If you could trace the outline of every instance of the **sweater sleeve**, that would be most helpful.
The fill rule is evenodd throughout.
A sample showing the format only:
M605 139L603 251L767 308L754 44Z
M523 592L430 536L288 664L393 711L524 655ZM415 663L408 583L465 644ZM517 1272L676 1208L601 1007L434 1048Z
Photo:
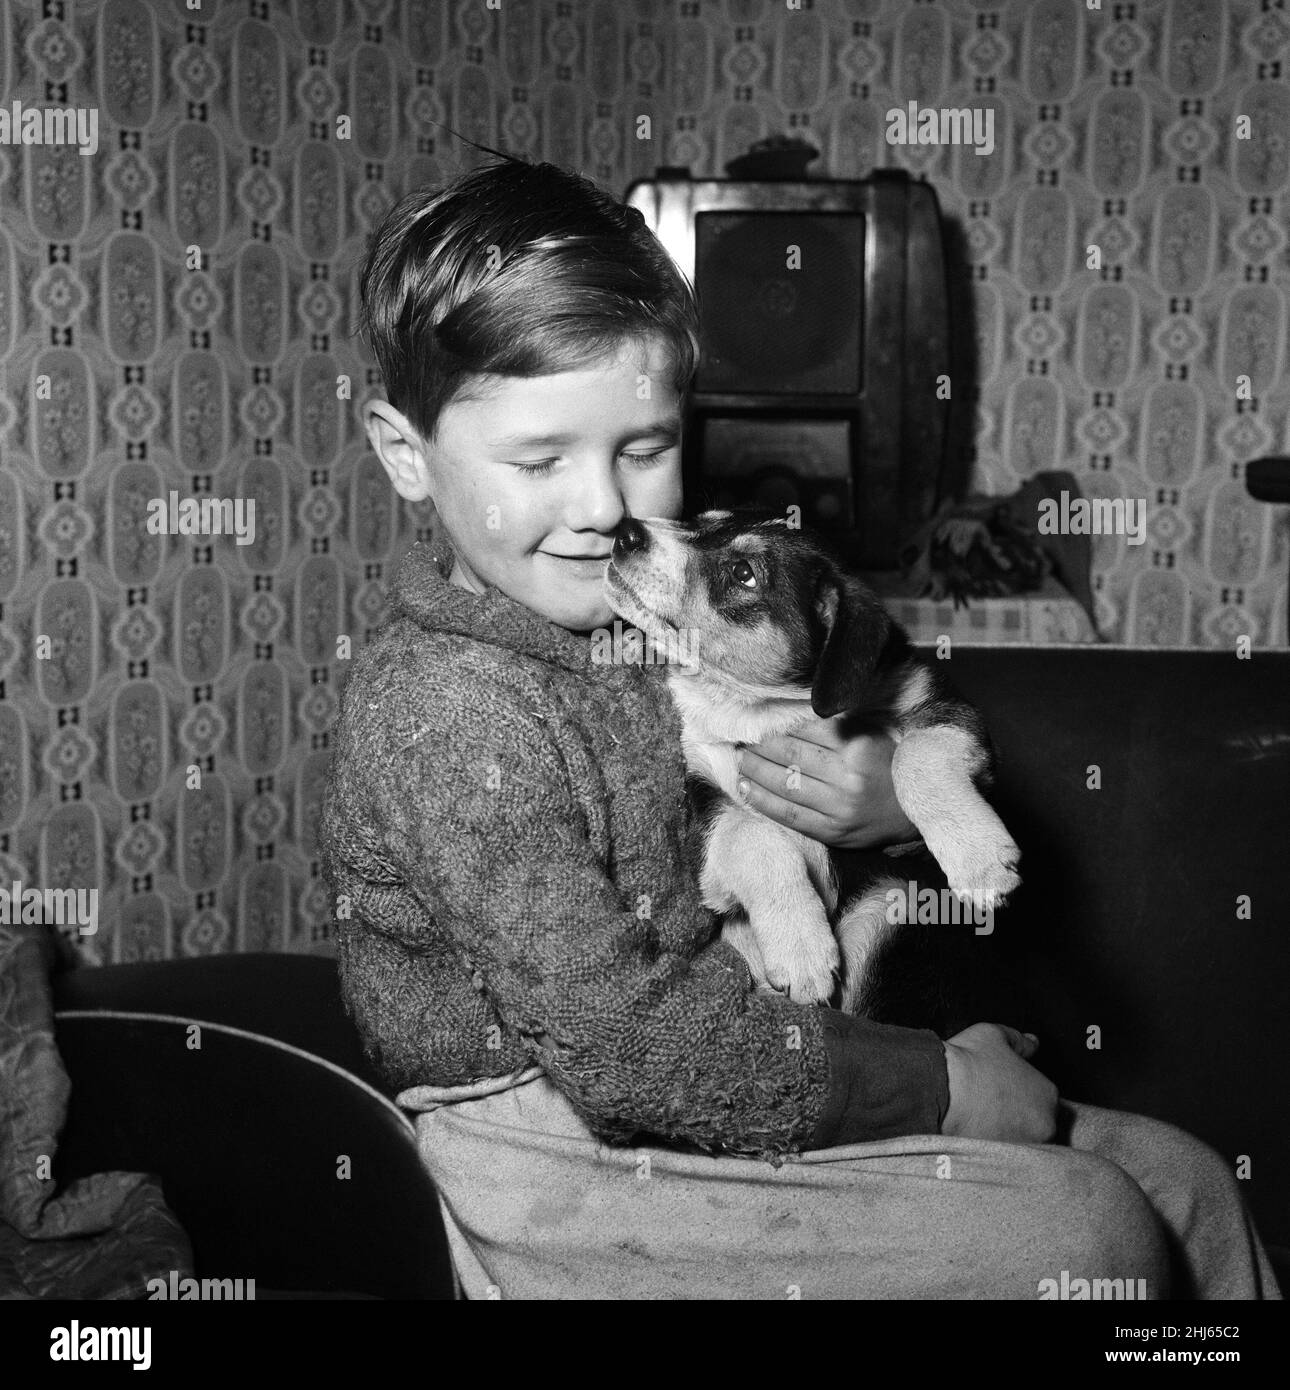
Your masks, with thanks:
M865 1019L828 1009L820 1011L830 1064L831 1085L827 1101L809 1148L815 1149L894 1137L912 1133L938 1134L949 1104L948 1073L943 1043L934 1032L873 1023Z
M925 1036L835 1016L831 1044L821 1011L751 988L741 958L720 940L691 958L662 949L668 913L694 911L694 899L660 882L646 916L624 900L592 849L560 750L541 718L509 702L507 736L492 744L489 728L460 692L452 692L435 730L414 739L395 754L384 794L387 843L395 847L407 884L455 946L494 1008L592 1128L606 1139L625 1143L640 1133L758 1154L809 1147L813 1142L846 1142L874 1119L873 1135L915 1132L936 1116L938 1085Z

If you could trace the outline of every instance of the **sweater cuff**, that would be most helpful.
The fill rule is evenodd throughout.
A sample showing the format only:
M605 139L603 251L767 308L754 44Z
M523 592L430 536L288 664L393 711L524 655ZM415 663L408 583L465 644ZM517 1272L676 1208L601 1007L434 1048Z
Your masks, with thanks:
M830 1085L824 1109L808 1148L815 1149L915 1134L938 1134L949 1104L949 1089L943 1042L933 1031L878 1024L830 1009L820 1009L824 1040L829 1061Z

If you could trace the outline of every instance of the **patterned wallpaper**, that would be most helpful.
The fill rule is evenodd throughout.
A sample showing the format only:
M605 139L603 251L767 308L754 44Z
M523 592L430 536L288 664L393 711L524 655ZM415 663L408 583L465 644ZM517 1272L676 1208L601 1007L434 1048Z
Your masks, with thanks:
M725 5L682 6L671 34L669 160L713 178L754 140L776 131L805 135L821 153L810 173L849 179L894 164L933 183L946 221L961 233L971 270L979 399L966 432L974 487L1008 494L1037 471L1068 467L1087 497L1138 499L1146 503L1147 539L1131 546L1122 535L1094 539L1094 599L1099 631L1110 641L1150 645L1227 646L1246 633L1256 646L1286 641L1290 513L1250 500L1241 481L1246 459L1290 449L1286 352L1290 151L1290 12L1280 0L1105 0L943 0L833 0L795 9L767 0L726 0ZM993 153L979 156L969 145L888 144L888 112L909 105L993 112ZM1102 269L1087 269L1089 246L1100 247Z
M430 517L396 501L364 443L354 404L376 381L354 338L353 268L384 209L411 186L443 180L481 156L444 138L439 121L478 141L579 168L619 192L660 163L685 163L707 177L768 133L805 133L823 152L812 174L856 178L885 163L927 175L965 237L973 267L980 377L974 470L978 487L1003 492L1042 468L1071 467L1089 494L1149 500L1149 542L1096 541L1096 601L1103 632L1115 641L1217 645L1285 630L1288 553L1285 518L1246 499L1238 475L1244 458L1286 448L1285 322L1290 20L1278 0L1128 3L825 0L792 8L775 0L289 0L8 0L0 12L0 376L0 883L98 889L100 932L80 937L82 952L102 962L248 950L330 950L314 831L346 658L383 619L383 581ZM886 110L912 101L992 110L996 151L885 144ZM254 536L183 534L184 516L205 498L254 503ZM22 143L23 111L75 108L77 144ZM1087 244L1101 246L1103 270L1084 269ZM172 535L148 531L154 501Z

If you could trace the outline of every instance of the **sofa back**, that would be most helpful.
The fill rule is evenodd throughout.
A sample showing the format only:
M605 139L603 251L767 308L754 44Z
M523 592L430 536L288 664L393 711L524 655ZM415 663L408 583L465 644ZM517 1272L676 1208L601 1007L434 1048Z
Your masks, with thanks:
M1290 1245L1290 1194L1285 1106L1290 1084L1290 650L1256 651L1248 661L1220 651L1106 648L956 648L946 668L954 685L983 712L999 754L999 780L992 799L1022 849L1023 888L979 945L988 980L979 1018L1013 1024L1040 1034L1042 1066L1070 1097L1152 1115L1191 1130L1232 1161L1250 1160L1246 1192L1267 1241Z

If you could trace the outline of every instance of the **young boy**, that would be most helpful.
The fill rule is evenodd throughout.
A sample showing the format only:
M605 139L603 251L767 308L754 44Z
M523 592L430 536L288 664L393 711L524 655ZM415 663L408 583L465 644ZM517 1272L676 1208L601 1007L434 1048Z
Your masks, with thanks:
M441 1192L456 1268L471 1295L736 1293L782 1297L786 1280L847 1296L1035 1296L1043 1280L1084 1263L1094 1274L1146 1280L1150 1298L1195 1288L1215 1296L1257 1297L1276 1288L1222 1160L1187 1135L1154 1122L1074 1106L1069 1149L1048 1145L1059 1124L1055 1088L1030 1065L1034 1038L982 1023L943 1043L929 1031L882 1026L753 989L741 959L717 939L698 890L678 725L660 668L597 661L591 633L614 622L601 589L605 562L623 518L681 515L680 418L699 348L693 295L641 218L574 174L506 159L435 193L419 189L390 210L361 267L364 320L387 392L363 407L368 437L400 497L434 502L439 533L410 551L393 584L391 620L355 662L345 693L322 831L344 990L371 1057L419 1120L424 1155ZM890 745L838 738L835 724L817 721L799 738L757 747L748 772L753 803L830 843L877 844L911 837L890 787ZM793 761L809 773L792 797L767 771ZM665 1185L630 1182L641 1157Z

